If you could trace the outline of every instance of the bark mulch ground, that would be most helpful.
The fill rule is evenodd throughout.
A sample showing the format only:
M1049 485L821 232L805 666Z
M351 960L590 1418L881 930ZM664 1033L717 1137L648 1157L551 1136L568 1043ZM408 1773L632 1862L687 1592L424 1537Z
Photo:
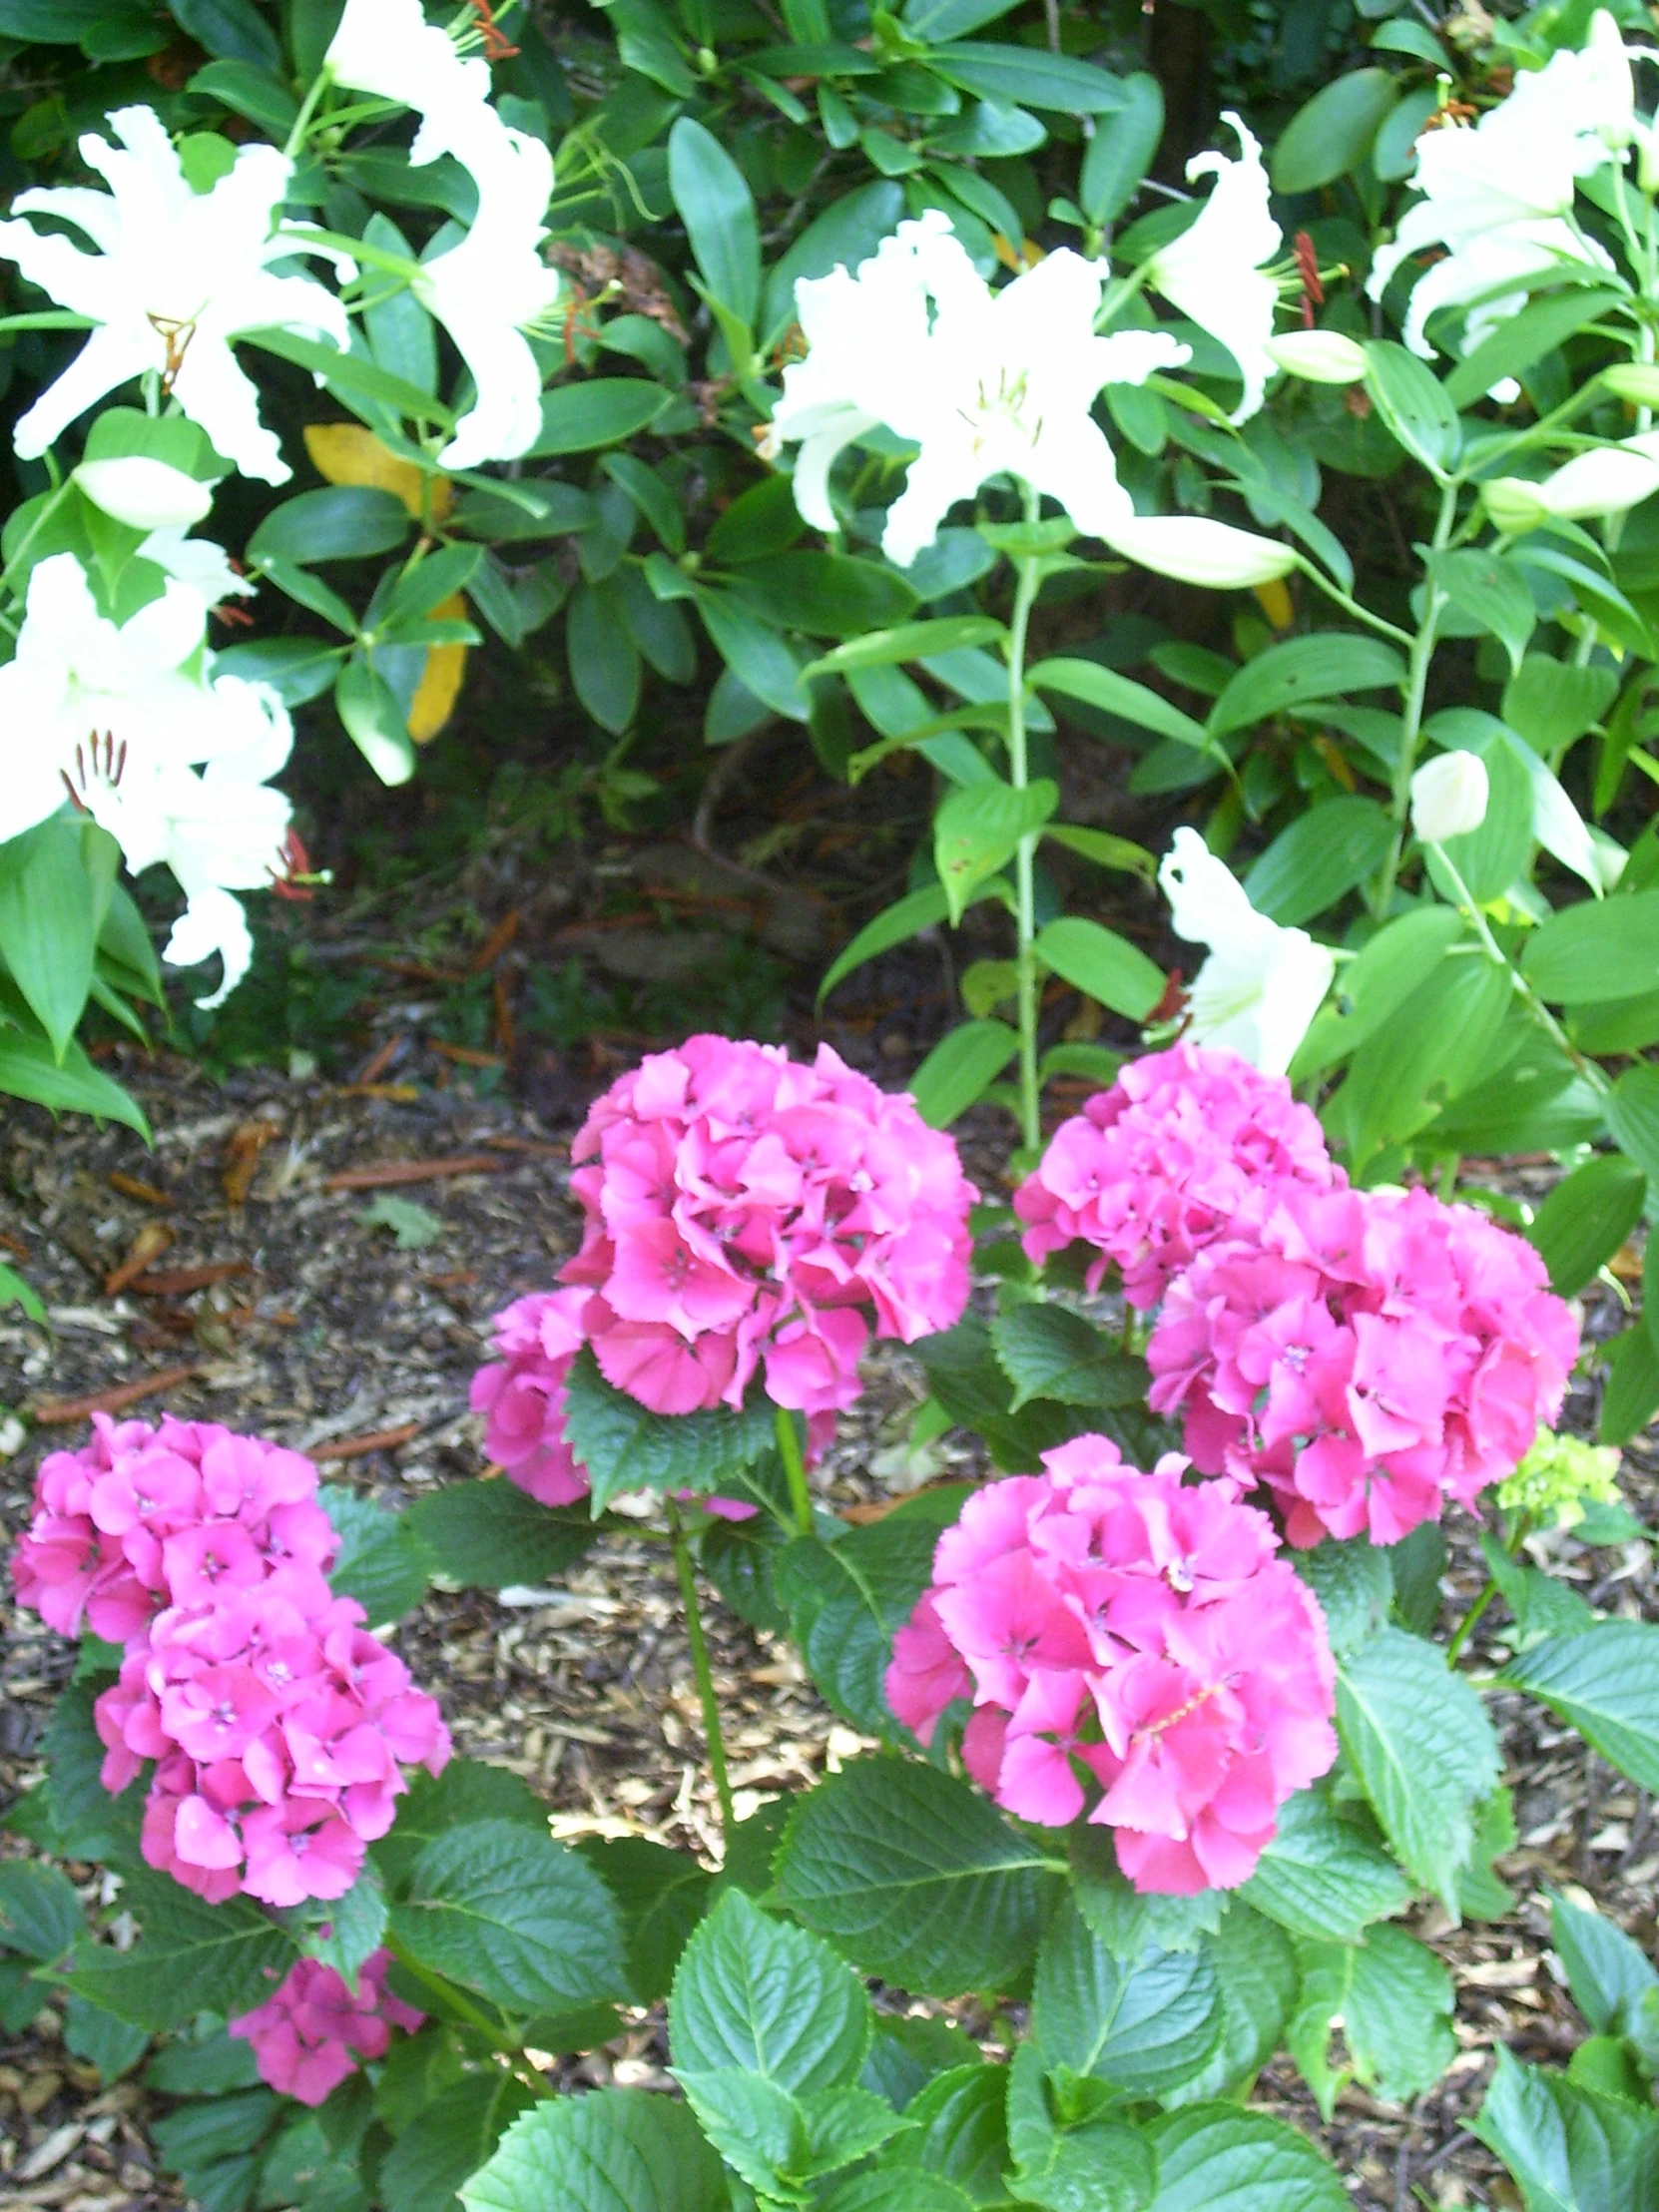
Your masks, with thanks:
M0 1241L49 1304L52 1333L0 1314L0 1401L33 1409L184 1369L164 1394L137 1399L269 1434L325 1460L328 1478L396 1499L478 1473L482 1452L465 1393L495 1309L549 1279L575 1241L564 1151L580 1101L559 1101L543 1122L501 1097L474 1097L463 1075L443 1089L337 1087L242 1074L219 1086L189 1062L122 1069L155 1121L157 1144L14 1108L0 1127ZM608 1537L554 1589L433 1595L397 1638L418 1680L440 1698L460 1751L513 1768L550 1801L558 1832L636 1833L710 1854L718 1840L673 1569L655 1544L625 1535ZM1414 1924L1456 1974L1459 2056L1446 2080L1406 2112L1346 2088L1328 2129L1288 2068L1273 2068L1257 2092L1324 2142L1363 2212L1516 2203L1512 2188L1467 2128L1500 2041L1528 2060L1562 2062L1582 2030L1556 1981L1540 1891L1575 1885L1650 1945L1659 1884L1659 1839L1646 1798L1513 1700L1498 1709L1521 1835L1501 1869L1526 1899L1508 1920L1451 1930L1437 1913ZM0 2044L0 2208L157 2212L184 2202L156 2168L145 2129L151 2101L132 2075L109 2087L64 2048L59 2011L49 2003L23 2038ZM711 1628L737 1786L748 1804L809 1785L860 1745L819 1702L792 1653L712 1607ZM74 1655L30 1615L0 1607L0 1806L38 1777L37 1743ZM884 1355L828 1468L831 1501L849 1505L916 1478L901 1439L920 1376L901 1355ZM1611 1612L1653 1611L1650 1547L1591 1552L1560 1539L1563 1565L1587 1597ZM0 1549L21 1529L42 1450L86 1433L69 1422L0 1434ZM400 1250L379 1189L328 1187L329 1176L397 1161L473 1165L388 1188L434 1217L432 1241ZM587 2082L667 2085L660 2015L579 2064ZM1659 1520L1659 1456L1640 1443L1626 1456L1626 1494L1645 1521ZM1467 1528L1455 1544L1449 1603L1465 1604L1482 1577ZM993 1188L995 1147L987 1140L973 1170ZM90 1898L96 1870L69 1869Z

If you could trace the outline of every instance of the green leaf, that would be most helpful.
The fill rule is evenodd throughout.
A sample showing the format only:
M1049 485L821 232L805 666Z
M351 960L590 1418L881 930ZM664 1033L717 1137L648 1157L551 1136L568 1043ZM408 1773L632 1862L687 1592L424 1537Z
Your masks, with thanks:
M1624 1444L1645 1427L1659 1406L1659 1350L1650 1321L1644 1316L1636 1325L1610 1340L1603 1348L1609 1372L1603 1391L1597 1437L1602 1444Z
M169 0L169 10L180 27L212 55L245 62L273 71L280 67L281 52L275 34L250 0Z
M1090 223L1100 228L1116 220L1135 196L1152 163L1163 135L1165 115L1163 93L1155 76L1138 71L1122 81L1123 105L1108 121L1098 125L1086 149L1079 178L1078 203Z
M92 978L99 911L80 818L59 816L45 821L0 845L0 953L23 997L44 1028L61 1062L84 1008ZM109 843L106 833L95 830L93 835Z
M626 1978L620 1916L602 1882L578 1856L512 1820L491 1819L452 1829L423 1847L410 1872L407 1894L392 1908L391 1932L418 1962L482 1992L491 2002L521 2013L548 2012L624 1993Z
M760 1911L740 1890L732 1889L692 1936L679 1962L670 2003L670 2041L675 2067L747 2069L793 2091L821 2090L855 2080L873 2034L873 2012L859 1979L827 1943Z
M812 706L803 682L804 672L793 648L733 593L700 586L693 595L709 637L735 677L755 699L774 712L799 722L807 722Z
M370 557L402 544L413 523L404 502L391 492L366 485L328 485L295 495L269 510L247 542L247 558L257 569L273 556L304 566L326 560Z
M910 1092L921 1118L933 1128L945 1128L977 1101L1019 1051L1018 1033L1000 1020L984 1019L961 1023L929 1052L910 1080Z
M334 686L334 703L342 725L380 782L395 789L413 776L415 760L402 709L388 683L366 656L355 652L342 664Z
M633 454L624 453L607 454L601 464L607 475L624 489L637 508L645 516L663 546L674 556L684 552L686 543L684 511L677 496L656 469Z
M1382 688L1393 689L1402 683L1405 669L1396 651L1381 642L1352 634L1323 633L1271 645L1237 671L1224 688L1209 717L1208 730L1212 739L1259 722L1276 713L1296 709L1314 701Z
M1616 694L1619 680L1612 669L1594 665L1580 668L1544 654L1528 655L1505 688L1500 709L1502 721L1542 758L1558 763L1561 754L1602 718Z
M1197 2106L1153 2120L1147 2128L1157 2155L1158 2186L1147 2212L1347 2212L1348 2195L1334 2169L1301 2131L1264 2113L1244 2110L1230 2103Z
M541 427L526 457L545 458L608 446L638 435L668 403L672 395L656 382L641 378L595 378L563 384L543 393L541 404Z
M1491 549L1429 552L1427 570L1436 588L1464 615L1499 639L1508 654L1512 673L1520 671L1524 650L1537 621L1537 607L1523 577L1514 563Z
M1315 1789L1298 1792L1279 1809L1275 1839L1266 1849L1255 1873L1237 1894L1294 1935L1359 1942L1369 1924L1405 1909L1411 1890L1398 1868L1368 1831L1369 1825L1338 1810L1324 1792Z
M410 1515L340 1487L329 1485L319 1489L317 1500L342 1538L339 1553L328 1580L335 1595L355 1598L364 1608L373 1628L397 1620L421 1602L438 1564Z
M1484 757L1488 780L1486 816L1474 830L1445 841L1443 850L1467 891L1481 904L1502 896L1524 873L1533 842L1535 804L1533 786L1525 769L1508 745L1494 745ZM1451 904L1461 903L1462 893L1445 872L1438 852L1427 852L1428 869L1437 889Z
M671 1416L652 1413L635 1398L607 1383L586 1347L573 1364L566 1381L566 1435L576 1455L589 1470L594 1517L617 1495L628 1490L689 1488L705 1494L717 1489L723 1477L742 1473L774 1446L774 1407L762 1392L754 1392L742 1412L720 1409Z
M858 966L946 918L949 902L941 884L927 884L897 900L857 931L832 962L819 988L818 1001L820 1005L838 981ZM991 895L991 885L983 886L979 896Z
M391 1833L370 1848L387 1886L394 1891L403 1888L423 1846L456 1828L506 1820L542 1838L547 1834L548 1807L510 1770L463 1758L454 1758L435 1779L419 1770L412 1776L409 1791L398 1802L395 1825Z
M794 284L800 279L824 277L839 265L852 270L872 256L903 215L905 205L901 187L889 180L875 180L833 201L813 220L766 275L761 328L765 342L774 343L795 318Z
M43 1789L50 1820L50 1835L42 1839L57 1856L85 1861L104 1860L123 1868L139 1860L139 1831L146 1791L139 1781L114 1798L104 1790L99 1774L106 1753L92 1718L97 1688L89 1682L76 1682L61 1694L40 1743L39 1755L46 1771Z
M15 1030L0 1031L0 1093L23 1098L56 1111L79 1111L115 1121L134 1129L148 1144L151 1133L143 1112L124 1090L95 1067L80 1046L71 1040L59 1060L46 1037Z
M824 2198L818 2212L972 2212L973 2200L952 2182L941 2176L924 2172L876 2172L856 2175L840 2183Z
M1642 1789L1659 1789L1659 1626L1646 1621L1608 1620L1576 1634L1554 1637L1511 1659L1499 1679L1504 1685L1538 1698Z
M205 2010L228 2016L260 2004L295 1960L294 1944L252 1900L242 1897L210 1906L167 1876L134 1867L126 1874L123 1901L141 1931L140 1939L124 1953L83 1938L67 1984L96 2005L133 2024L155 2030L174 2027Z
M976 2059L936 2074L899 2106L910 2125L884 2148L879 2163L884 2167L935 2175L962 2188L976 2205L999 2200L1009 2155L1005 2115L1006 2077L1002 2068Z
M1659 1067L1640 1061L1618 1077L1607 1105L1607 1124L1623 1152L1650 1177L1659 1178Z
M573 1848L602 1878L621 1912L627 1947L629 1985L634 2002L649 2005L667 1994L688 1937L705 1914L714 1879L692 1857L636 1836L605 1838L592 1836L579 1839Z
M1512 981L1509 969L1483 958L1442 959L1355 1052L1348 1080L1327 1107L1327 1125L1351 1152L1351 1166L1360 1166L1385 1145L1402 1143L1433 1122L1435 1112L1487 1070L1492 1048L1512 1004Z
M1063 915L1045 925L1034 942L1037 955L1053 972L1092 999L1135 1022L1144 1022L1164 996L1167 986L1164 974L1141 950L1119 934L1086 917Z
M1273 189L1283 194L1300 194L1314 191L1361 167L1380 126L1398 99L1399 84L1387 70L1374 66L1341 74L1301 107L1280 135L1270 160Z
M418 1497L404 1510L407 1520L432 1553L438 1572L462 1585L492 1589L555 1580L591 1547L599 1532L586 1505L555 1509L543 1506L505 1478L471 1478L452 1483Z
M74 2055L94 2066L106 2088L133 2068L151 2046L150 2030L120 2020L77 1994L72 1994L65 2009L64 2046Z
M1495 2072L1472 2130L1504 2161L1520 2185L1528 2212L1659 2212L1659 2113L1579 2084L1558 2073L1523 2065L1500 2043Z
M1618 1152L1592 1158L1553 1188L1533 1222L1528 1235L1548 1267L1552 1288L1562 1297L1574 1296L1620 1250L1641 1217L1648 1181L1644 1169Z
M1276 2051L1300 1987L1296 1951L1286 1932L1235 1896L1229 1900L1220 1927L1205 1948L1216 1979L1221 2024L1219 2041L1211 2058L1201 2071L1160 2097L1165 2106L1180 2106L1227 2094L1257 2071Z
M798 629L810 635L848 639L896 625L917 605L917 594L901 576L874 561L822 552L791 552L772 557L741 576L739 588L763 617L785 628Z
M1446 396L1457 409L1478 401L1496 383L1506 377L1517 377L1618 301L1622 295L1613 290L1567 285L1533 300L1506 319L1451 368L1445 380Z
M228 59L211 62L195 73L185 89L193 96L211 99L256 123L276 140L285 139L298 113L297 102L276 74L247 60Z
M1329 1538L1314 1547L1288 1554L1295 1569L1316 1595L1324 1615L1333 1652L1341 1658L1351 1653L1385 1625L1394 1590L1387 1552L1363 1535L1345 1540Z
M1068 1850L1073 1897L1087 1925L1119 1960L1134 1964L1150 1948L1175 1953L1199 1950L1220 1926L1226 1902L1222 1892L1207 1890L1188 1897L1136 1891L1119 1870L1109 1828L1084 1822L1069 1831Z
M84 1933L85 1921L79 1899L65 1876L54 1868L20 1860L0 1861L0 1947L15 1950L38 1962L52 1965L65 1956Z
M727 2163L769 2206L781 2199L800 2199L801 2192L789 2176L799 2177L808 2163L805 2115L797 2098L777 2083L736 2067L709 2070L676 2066L675 2075L705 2134Z
M760 303L761 248L755 201L741 172L716 138L690 116L681 116L668 136L668 172L670 192L687 231L696 263L713 296L752 329Z
M962 42L935 49L927 57L927 66L947 82L979 98L1003 105L1055 110L1076 115L1113 114L1125 104L1122 84L1107 72L1063 54L1051 54L1032 47L980 42Z
M1475 1691L1448 1669L1440 1650L1422 1639L1390 1627L1340 1663L1338 1669L1338 1724L1345 1750L1383 1829L1407 1871L1455 1912L1455 1875L1472 1857L1472 1806L1495 1788L1501 1768L1495 1736Z
M1384 1926L1373 1929L1361 1946L1303 1941L1296 1945L1303 1992L1287 2039L1329 2125L1339 2090L1351 2071L1368 2088L1390 2102L1406 2103L1434 2084L1457 2051L1450 2023L1454 1996L1449 1975L1434 1955L1400 1929ZM1329 2067L1330 2035L1340 2027L1353 2065L1338 2072Z
M860 1969L919 1992L942 1995L1010 1987L1030 1962L1055 1895L1056 1881L1040 1848L1024 1840L970 1787L928 1767L882 1759L856 1761L797 1801L777 1871L781 1900L809 1926L831 1939Z
M0 1311L16 1304L27 1317L43 1329L49 1326L47 1309L31 1285L11 1267L0 1264Z
M1049 823L1044 829L1043 836L1110 870L1136 874L1149 883L1155 881L1158 863L1155 856L1144 847L1129 840L1098 830Z
M1244 884L1254 906L1284 926L1301 925L1326 911L1382 863L1393 841L1393 822L1387 811L1374 800L1343 794L1311 809L1278 835L1251 867Z
M1592 1606L1567 1582L1510 1556L1490 1530L1481 1530L1479 1542L1494 1584L1513 1616L1518 1636L1530 1642L1545 1634L1574 1634L1594 1626L1597 1618Z
M510 2126L486 2165L463 2184L459 2193L467 2212L729 2212L730 2194L722 2166L685 2105L667 2096L635 2090L606 2090L579 2097L560 2097L533 2106Z
M1427 905L1397 916L1377 933L1354 961L1343 966L1333 998L1316 1017L1291 1066L1296 1080L1316 1075L1339 1063L1390 1019L1396 1008L1436 969L1449 947L1463 932L1462 917L1448 906Z
M1566 906L1531 933L1520 958L1523 976L1542 997L1555 1003L1587 1004L1632 997L1659 988L1659 888Z
M1165 738L1213 754L1214 744L1204 727L1153 690L1092 661L1060 657L1041 661L1026 673L1027 687L1080 701Z
M1034 1302L1015 1306L992 1321L991 1339L998 1362L1015 1389L1010 1409L1016 1412L1031 1399L1044 1396L1070 1405L1116 1407L1135 1403L1145 1394L1145 1365L1121 1352L1113 1338L1083 1315L1052 1303Z
M1060 1908L1038 1954L1032 1996L1032 2032L1046 2067L1064 2067L1107 2083L1134 2098L1160 2096L1199 2073L1218 2046L1221 2030L1220 1998L1214 1971L1204 1951L1163 1951L1149 1947L1137 1961L1122 1960L1091 1930L1070 1898Z
M845 643L809 665L803 673L808 678L916 660L923 661L960 650L1004 643L1007 634L1003 626L991 617L974 615L943 617L933 621L906 624Z
M937 809L934 820L934 857L938 875L946 893L952 924L959 923L969 892L1002 869L1024 837L1035 833L1056 810L1059 789L1050 779L1040 778L1019 790L996 779L952 790ZM1164 988L1159 976L1159 996Z
M790 1615L792 1635L818 1688L833 1709L865 1732L904 1741L885 1699L884 1681L894 1633L904 1624L929 1580L939 1529L936 1519L920 1511L900 1511L847 1533L830 1545L805 1535L791 1542L776 1559L775 1586Z
M1373 340L1367 345L1368 367L1366 386L1383 422L1398 443L1432 472L1441 475L1456 462L1461 443L1461 429L1455 410L1434 371L1404 346L1385 340Z
M1551 1942L1566 1972L1569 1989L1581 2013L1596 2033L1623 2033L1637 2021L1649 1992L1659 1986L1659 1978L1643 1950L1611 1921L1598 1912L1581 1908L1563 1897L1550 1896Z
M601 728L617 736L630 727L638 708L642 681L641 656L623 616L620 598L608 580L597 585L579 584L571 597L566 624L566 652L573 687L582 706Z
M457 2195L471 2183L495 2149L504 2128L532 2105L531 2092L510 2074L492 2068L455 2081L405 2127L385 2157L377 2175L376 2197L403 2212L453 2212Z

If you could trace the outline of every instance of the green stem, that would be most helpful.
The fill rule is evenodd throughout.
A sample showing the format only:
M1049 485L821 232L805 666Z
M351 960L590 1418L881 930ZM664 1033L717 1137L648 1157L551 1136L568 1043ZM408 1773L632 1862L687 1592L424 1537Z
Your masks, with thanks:
M674 1499L669 1498L667 1508L677 1572L685 1612L688 1637L703 1716L709 1762L720 1808L723 1836L729 1844L736 1823L724 1747L720 1715L698 1595L695 1570L684 1526Z
M814 1515L801 1443L792 1409L778 1406L775 1416L776 1435L785 1470L799 1534L809 1536L814 1533Z
M472 2002L465 1992L445 1977L424 1966L389 1933L382 1940L397 1962L412 1976L434 1993L449 2010L486 2035L495 2049L514 2053L520 2046L516 2041L504 2038L508 2033L499 2019L493 2019Z
M294 161L301 148L318 105L332 83L330 73L325 68L320 70L308 88L283 148L285 159Z
M1492 1602L1497 1593L1496 1581L1489 1577L1484 1587L1450 1640L1446 1656L1448 1666L1453 1665L1467 1642L1473 1630Z
M1497 943L1483 914L1444 847L1437 844L1430 847L1455 889L1460 910L1471 924L1487 958L1504 969L1510 977L1513 990L1532 1019L1577 1069L1605 1098L1612 1088L1600 1066L1580 1052Z
M1413 643L1412 634L1373 612L1340 588L1316 565L1304 556L1298 555L1297 568L1330 599L1348 613L1394 643L1408 647Z
M66 478L46 499L0 576L0 592L10 585L15 571L25 562L35 539L73 489L72 481Z
M1035 941L1034 859L1039 835L1033 830L1020 838L1015 855L1016 925L1016 988L1019 1036L1021 1142L1025 1150L1035 1155L1041 1144L1040 1099L1037 1065L1038 986ZM1008 760L1010 785L1019 792L1028 785L1028 755L1024 687L1025 654L1029 617L1039 584L1038 559L1028 555L1016 559L1017 582L1006 653L1008 672ZM1040 493L1027 484L1023 486L1025 520L1034 525L1040 513Z
M1405 839L1410 802L1410 787L1419 745L1428 674L1435 648L1437 623L1447 601L1430 575L1426 578L1424 611L1409 653L1399 749L1392 792L1394 830L1379 883L1374 911L1379 921L1387 919ZM1450 482L1442 487L1439 510L1431 543L1436 552L1445 548L1456 520L1457 485Z

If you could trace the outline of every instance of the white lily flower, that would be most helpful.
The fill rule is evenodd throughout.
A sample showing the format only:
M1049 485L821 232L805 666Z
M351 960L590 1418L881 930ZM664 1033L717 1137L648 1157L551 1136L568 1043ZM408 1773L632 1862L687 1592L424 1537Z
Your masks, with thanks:
M1237 162L1214 150L1191 159L1186 172L1189 183L1211 174L1217 179L1212 194L1189 229L1150 259L1148 281L1179 311L1219 340L1237 361L1244 386L1243 398L1231 418L1237 424L1259 411L1275 361L1268 349L1279 295L1277 282L1261 269L1279 254L1283 236L1269 209L1269 183L1258 142L1236 112L1226 111L1222 119L1238 137L1242 157Z
M562 279L540 257L539 248L547 233L543 220L553 188L553 160L547 148L533 136L502 125L499 145L478 160L479 208L471 229L459 243L423 264L413 285L416 297L448 330L473 376L476 397L437 459L448 469L474 468L484 461L512 459L526 452L540 433L542 374L524 330L545 322L558 296Z
M420 0L349 0L324 56L323 71L333 81L415 111L422 118L409 158L418 167L448 151L470 167L469 155L483 137L504 127L489 105L492 84L488 64L480 57L463 58L447 31L427 21Z
M1485 819L1489 800L1489 776L1484 761L1467 750L1453 750L1435 756L1416 770L1410 781L1411 818L1416 836L1425 843L1439 844L1477 829Z
M163 527L189 528L212 511L213 488L181 470L148 456L129 455L82 462L72 473L77 486L99 508L130 527L148 530Z
M140 557L150 561L194 591L210 611L231 597L251 597L257 593L257 584L234 568L225 550L210 540L190 538L182 528L159 528L151 531L138 549Z
M1060 502L1080 530L1107 538L1116 522L1133 519L1132 503L1118 480L1110 446L1089 409L1105 383L1141 383L1159 367L1181 365L1191 351L1163 332L1127 331L1103 338L1093 332L1105 269L1059 249L993 293L936 210L899 230L858 272L797 285L804 325L827 338L824 355L789 368L769 444L798 437L808 441L798 499L807 518L833 527L827 491L828 467L841 446L878 422L918 445L903 492L889 510L881 545L890 560L907 567L933 538L950 507L992 477L1007 473Z
M1212 948L1190 988L1188 1033L1195 1042L1232 1048L1265 1073L1284 1074L1330 987L1335 971L1334 955L1300 928L1283 928L1253 908L1243 887L1194 829L1177 829L1172 849L1160 865L1159 882L1171 904L1173 929L1186 940L1206 943Z
M1294 546L1203 517L1171 516L1131 517L1119 521L1102 534L1115 550L1156 573L1210 589L1245 589L1281 579L1299 565Z
M1415 185L1424 197L1401 220L1393 243L1378 251L1367 289L1378 299L1402 261L1428 247L1447 250L1415 282L1403 334L1407 345L1426 359L1434 353L1423 332L1429 316L1442 306L1467 305L1464 346L1469 349L1524 303L1528 285L1566 265L1599 270L1613 267L1608 255L1571 220L1577 181L1623 153L1633 133L1633 91L1628 60L1614 19L1603 9L1594 16L1585 50L1558 52L1543 70L1520 75L1510 96L1472 127L1428 130L1417 140Z
M272 236L292 175L292 165L272 146L245 146L209 193L195 193L155 109L133 105L108 117L119 147L91 133L79 140L82 160L108 180L109 192L80 187L31 189L12 199L13 219L0 222L0 252L55 300L98 324L70 367L34 402L15 427L15 450L26 459L41 456L69 423L109 392L146 373L158 374L180 406L243 473L276 484L290 477L276 439L260 421L257 388L237 364L231 341L250 331L274 326L346 347L349 332L341 301L307 276L277 274L273 265L293 257L296 242ZM96 251L88 254L63 235L38 232L21 217L32 212L64 218L91 240Z

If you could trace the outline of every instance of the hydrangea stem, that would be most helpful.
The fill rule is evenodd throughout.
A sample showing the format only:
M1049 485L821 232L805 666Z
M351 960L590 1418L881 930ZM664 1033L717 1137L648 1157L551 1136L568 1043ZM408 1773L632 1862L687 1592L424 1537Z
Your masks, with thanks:
M723 1837L729 1842L736 1823L724 1747L719 1705L715 1690L689 1541L676 1503L670 1497L667 1507L676 1567L685 1612L688 1638L704 1722L708 1758L720 1809Z
M814 1517L802 1446L793 1411L781 1406L776 1409L775 1424L776 1432L799 1532L810 1537L814 1532Z
M1033 1155L1041 1148L1041 1133L1037 1051L1038 987L1035 936L1034 860L1039 833L1031 831L1020 838L1015 854L1016 924L1016 989L1019 1037L1019 1099L1022 1148ZM1015 560L1017 580L1007 648L1008 682L1008 763L1010 784L1017 792L1026 789L1029 780L1024 674L1028 621L1040 581L1038 557L1026 554ZM1025 520L1034 525L1040 512L1040 494L1027 484L1023 488Z

